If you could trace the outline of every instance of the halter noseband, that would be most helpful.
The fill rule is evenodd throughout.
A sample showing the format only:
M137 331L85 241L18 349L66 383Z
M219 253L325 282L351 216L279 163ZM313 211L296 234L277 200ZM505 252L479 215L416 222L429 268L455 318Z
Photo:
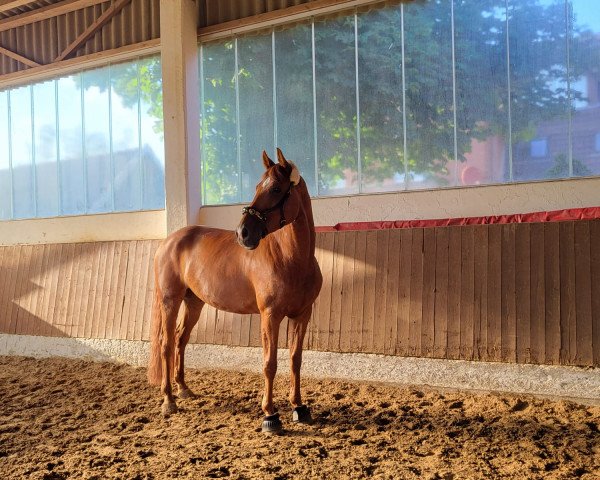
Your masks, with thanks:
M272 207L262 211L262 212L251 206L245 207L242 208L242 214L248 214L256 217L263 222L266 223L267 219L267 214L279 208L281 217L280 222L280 227L286 226L286 221L284 213L284 206L291 193L292 188L294 185L294 183L290 183L289 189L287 191L279 201L279 202Z

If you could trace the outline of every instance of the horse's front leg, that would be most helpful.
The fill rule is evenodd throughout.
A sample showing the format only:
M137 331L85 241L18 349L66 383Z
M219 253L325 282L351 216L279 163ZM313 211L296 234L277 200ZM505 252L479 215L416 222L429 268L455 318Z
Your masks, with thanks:
M300 373L302 361L303 342L311 314L311 308L309 308L299 316L290 319L288 330L291 368L290 389L290 394L289 399L293 409L293 421L299 423L308 424L312 423L312 418L308 406L303 405L301 397L300 378Z
M162 313L161 350L162 374L161 391L164 397L162 408L163 415L166 416L177 412L177 408L172 390L172 381L174 357L175 330L178 312L181 300L172 298L163 298L161 307Z
M265 414L262 425L262 431L265 433L274 433L282 430L282 425L278 414L275 410L273 404L273 385L277 367L277 349L280 323L283 317L264 310L261 314L261 334L263 350L263 371L265 382L262 404L262 409Z

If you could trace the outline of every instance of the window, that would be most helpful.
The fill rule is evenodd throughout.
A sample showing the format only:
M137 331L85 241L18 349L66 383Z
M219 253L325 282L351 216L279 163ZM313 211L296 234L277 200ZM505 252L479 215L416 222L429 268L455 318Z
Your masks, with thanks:
M600 49L600 10L589 9L583 0L570 1L567 10L565 0L467 2L432 0L360 11L259 34L203 44L199 46L200 74L203 199L205 204L240 203L252 199L254 183L262 170L260 155L263 149L273 153L276 146L298 164L312 196L321 196L537 180L556 178L555 163L566 164L565 175L576 171L569 142L586 121L600 121L600 115L589 120L578 117L586 100L577 90L596 67L594 59ZM546 139L550 132L556 136L556 151L549 151ZM547 157L546 163L529 161L533 158Z
M531 141L530 146L530 156L533 158L541 158L546 157L548 152L547 143L547 139L537 139Z
M164 160L162 132L162 109L160 105L160 60L156 56L81 72L0 92L0 220L158 209L164 208Z
M597 132L595 136L595 150L596 152L600 152L600 132Z

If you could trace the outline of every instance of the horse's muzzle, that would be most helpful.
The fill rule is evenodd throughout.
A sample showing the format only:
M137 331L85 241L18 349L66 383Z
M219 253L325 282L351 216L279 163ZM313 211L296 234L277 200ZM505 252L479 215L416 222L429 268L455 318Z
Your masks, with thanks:
M249 228L242 223L237 227L236 234L237 240L240 245L248 250L253 250L258 247L260 240L266 235L266 231L263 228L256 232L256 229Z

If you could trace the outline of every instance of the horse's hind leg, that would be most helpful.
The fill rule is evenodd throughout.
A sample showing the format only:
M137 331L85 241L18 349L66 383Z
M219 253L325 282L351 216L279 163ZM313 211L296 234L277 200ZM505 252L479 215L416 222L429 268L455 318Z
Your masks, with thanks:
M304 313L294 318L290 318L288 333L291 365L290 392L289 400L293 408L293 421L300 423L311 423L312 421L309 408L302 404L300 384L300 374L302 359L303 342L311 312L311 308L308 308Z
M174 354L174 342L176 323L179 309L181 302L181 298L167 296L162 298L161 304L163 320L162 324L161 341L162 379L161 386L161 390L164 396L162 408L162 413L166 416L177 412L177 408L172 390L172 381Z
M200 312L205 304L189 290L184 298L184 315L182 321L178 326L176 332L175 374L175 381L178 386L178 398L190 398L195 396L193 392L189 389L184 380L184 358L185 348L189 340L191 333L199 318Z

